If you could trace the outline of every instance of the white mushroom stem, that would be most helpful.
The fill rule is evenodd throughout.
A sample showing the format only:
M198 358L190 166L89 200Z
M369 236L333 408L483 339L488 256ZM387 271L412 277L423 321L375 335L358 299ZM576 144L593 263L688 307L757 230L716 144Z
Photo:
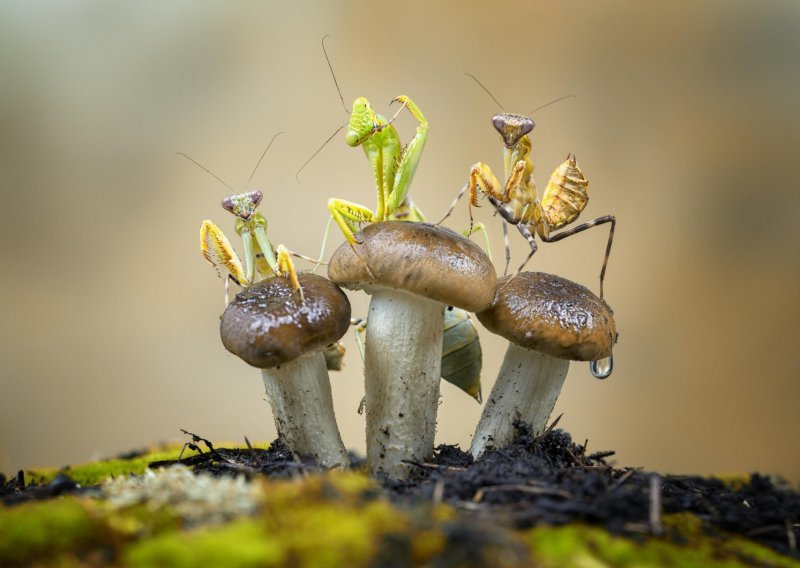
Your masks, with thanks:
M490 396L485 406L474 436L470 452L477 459L490 447L501 448L511 444L514 434L513 421L521 420L530 424L533 431L539 433L543 432L560 392L569 367L569 360L556 358L509 343L504 361Z
M411 468L404 460L422 462L432 457L438 406L441 364L443 317L444 304L403 291L377 287L372 291L366 335L365 374L367 461L372 474L397 479L407 479Z
M271 406L278 434L293 452L302 456L309 456L319 465L325 468L346 467L350 462L336 423L328 374L322 351L308 353L293 361L278 367L261 370L267 395Z

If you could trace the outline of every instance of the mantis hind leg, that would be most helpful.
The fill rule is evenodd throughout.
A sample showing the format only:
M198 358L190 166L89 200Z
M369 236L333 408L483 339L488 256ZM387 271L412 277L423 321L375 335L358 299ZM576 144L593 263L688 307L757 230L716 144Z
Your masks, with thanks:
M516 226L521 235L526 239L530 247L530 251L527 257L519 267L515 273L515 276L521 272L537 251L538 247L534 235L526 225L519 223Z
M493 262L490 241L487 229L483 223L481 222L475 224L471 223L470 228L466 230L461 233L464 237L469 238L473 234L481 232L483 236L485 245L485 249L490 262Z
M508 233L508 223L504 220L502 224L503 230L504 243L505 261L503 276L507 275L510 262L511 258L509 238Z
M546 242L555 242L584 231L598 225L609 223L611 224L603 262L600 274L600 298L602 299L604 295L604 280L613 240L616 223L615 215L605 215L592 220L567 230L562 231L556 234L552 234L542 239Z

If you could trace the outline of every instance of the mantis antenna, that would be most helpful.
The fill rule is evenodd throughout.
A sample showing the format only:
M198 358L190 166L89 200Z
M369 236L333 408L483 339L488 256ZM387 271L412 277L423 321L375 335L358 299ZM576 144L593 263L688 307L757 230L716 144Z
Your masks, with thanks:
M228 184L207 168L186 154L178 152L176 155L181 156L187 159L199 167L207 173L213 177L232 191L235 192L235 190Z
M335 131L328 138L301 167L296 173L295 177L297 182L300 183L299 174L327 144L347 125L343 124Z
M284 133L280 131L274 135L270 140L266 148L261 155L246 184L245 189L248 187L252 179L264 157L274 141L279 135Z
M328 65L341 101L345 112L350 113L345 103L334 72L332 66L330 59L325 48L325 39L329 37L330 34L326 34L322 39L322 48Z
M497 103L501 110L505 110L503 106L499 101L477 78L477 77L470 73L465 73L465 75L469 76Z
M529 112L528 115L532 115L533 113L538 111L544 108L567 98L576 98L576 96L571 94L569 95L565 95L555 99L536 108Z
M492 99L499 106L501 110L505 110L503 106L500 102L477 77L470 73L464 73L468 76L474 80ZM527 114L532 115L533 113L562 100L568 98L575 98L575 95L569 94L571 95L565 95L550 101L534 109Z
M225 186L233 192L237 191L232 188L232 187L219 177L204 166L186 154L181 152L177 152L176 155L186 158ZM275 134L270 140L266 148L261 155L256 165L249 178L245 187L249 186L252 179L264 157L274 141L282 133L282 131Z

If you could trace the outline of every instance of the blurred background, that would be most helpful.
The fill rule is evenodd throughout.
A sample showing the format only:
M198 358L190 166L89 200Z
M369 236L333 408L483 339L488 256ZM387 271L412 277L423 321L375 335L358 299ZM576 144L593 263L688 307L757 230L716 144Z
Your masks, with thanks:
M606 280L606 298L616 313L619 336L614 374L604 382L592 378L586 364L573 364L554 414L564 413L561 425L592 450L615 449L617 464L686 473L764 471L800 482L800 360L791 354L800 344L800 200L795 161L800 145L800 4L794 1L588 2L413 2L107 3L99 0L70 3L5 2L0 10L0 158L3 267L0 279L0 470L73 463L165 440L181 440L181 427L213 440L271 439L276 435L258 372L223 350L218 333L224 285L198 253L200 220L213 218L237 243L233 217L219 206L228 189L175 152L185 152L240 191L270 138L283 130L248 187L261 189L271 239L306 255L317 256L327 218L326 199L336 196L374 207L377 199L363 150L347 147L341 133L294 179L299 166L347 119L319 44L324 36L345 102L364 95L385 115L392 97L408 93L430 121L429 139L411 191L418 206L435 220L444 212L477 160L502 170L501 142L489 119L500 108L464 74L476 74L510 112L524 113L563 94L576 96L535 113L534 148L535 178L540 188L568 152L574 152L591 183L591 199L582 220L614 212L619 222ZM562 275L597 290L607 230L599 228L541 248L528 267ZM364 451L364 419L355 412L363 392L360 359L350 333L345 371L331 376L337 413L346 445ZM436 442L468 445L482 407L445 383ZM482 329L484 394L490 390L507 344ZM486 205L475 216L489 225L495 258L502 258L502 230ZM403 141L411 138L416 124L406 112L395 122ZM459 231L469 223L464 201L448 223ZM514 266L526 252L525 242L512 232ZM354 316L366 313L367 297L352 293ZM332 230L328 255L343 238Z

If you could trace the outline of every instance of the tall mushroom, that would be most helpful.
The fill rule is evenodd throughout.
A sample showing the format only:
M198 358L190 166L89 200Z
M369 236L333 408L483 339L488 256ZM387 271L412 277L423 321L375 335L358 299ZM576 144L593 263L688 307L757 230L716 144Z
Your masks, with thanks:
M487 329L510 340L505 358L476 430L470 452L477 458L489 447L504 447L510 443L514 433L513 422L518 419L530 423L534 432L543 431L566 377L570 360L595 361L609 356L617 335L612 311L608 305L585 287L555 275L526 272L497 279L497 295L491 306L476 316Z
M240 292L222 314L220 330L223 344L231 352L253 366L261 369L267 396L271 405L278 434L294 453L312 458L318 465L327 468L349 465L349 459L337 427L323 349L340 339L348 329L350 318L350 304L343 292L326 278L309 274L299 274L299 280L305 296L304 301L293 291L289 280L279 277L269 278L254 284Z
M361 289L371 295L366 336L365 369L365 388L367 432L367 460L372 474L397 479L406 478L410 471L407 461L424 461L432 456L438 405L442 347L443 309L449 304L470 311L485 309L493 299L496 278L493 266L480 247L449 229L428 224L395 221L371 224L356 235L357 245L343 244L331 257L328 274L331 280L349 289Z

